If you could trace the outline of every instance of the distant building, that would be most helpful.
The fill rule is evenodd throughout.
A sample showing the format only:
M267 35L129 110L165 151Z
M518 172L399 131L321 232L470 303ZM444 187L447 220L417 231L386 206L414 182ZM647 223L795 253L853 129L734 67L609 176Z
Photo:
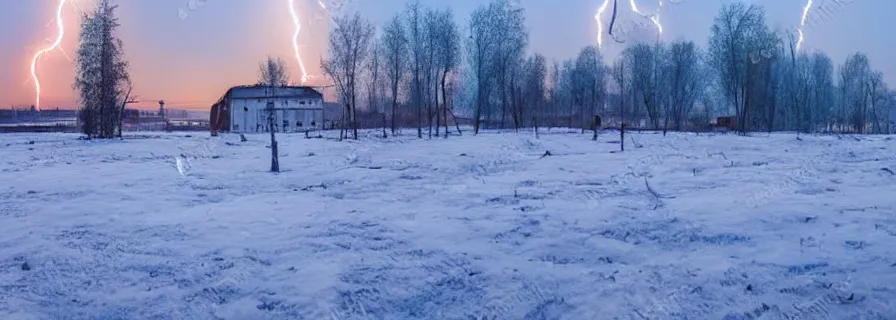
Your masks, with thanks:
M312 130L321 129L324 121L323 114L323 94L310 87L297 86L279 87L253 86L241 86L230 88L219 101L212 106L210 114L210 128L213 134L220 132L247 133L258 132L268 132L272 129L277 132L301 132ZM274 127L269 129L268 111L266 106L271 101L274 105Z
M721 117L717 117L716 121L713 127L713 131L732 131L736 130L737 124L737 118L734 116L725 116Z

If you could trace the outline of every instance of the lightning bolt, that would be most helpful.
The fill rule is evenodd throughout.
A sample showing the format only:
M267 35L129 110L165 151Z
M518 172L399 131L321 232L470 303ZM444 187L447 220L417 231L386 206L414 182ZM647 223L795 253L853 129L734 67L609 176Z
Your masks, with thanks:
M318 0L317 2L318 4L323 10L327 15L331 16L331 22L335 24L336 24L336 20L333 16L333 14L323 1L324 0ZM339 10L339 7L341 7L337 4L336 10Z
M599 8L597 14L595 15L595 19L597 23L598 29L598 34L597 38L598 48L601 49L603 42L603 28L602 15L606 10L611 0L604 0L603 4Z
M659 12L663 5L663 0L659 0L659 7L655 13L651 14L646 14L641 12L638 8L636 4L635 0L629 0L630 6L632 11L642 17L646 18L652 22L657 28L659 34L663 34L663 27L661 23L660 18Z
M637 7L635 0L630 0L630 6L633 12L642 16L647 16L642 13L641 13Z
M803 9L803 11L801 19L800 26L797 31L798 31L798 39L796 47L796 50L799 51L804 41L803 27L805 26L808 14L813 4L813 0L808 0L806 5Z
M302 73L302 77L301 80L303 84L307 81L309 77L306 70L303 62L300 55L298 42L301 29L301 23L299 19L298 15L295 9L295 0L288 0L289 8L295 28L295 31L292 39L292 43L294 51L295 56L297 60ZM322 5L324 4L318 2Z
M40 111L40 106L41 86L36 72L36 68L38 60L42 55L58 48L59 48L64 35L64 27L62 19L62 13L66 0L60 0L57 10L56 18L56 22L58 29L58 34L57 39L53 42L51 46L37 52L34 56L31 63L30 71L35 87L36 98L35 99L35 108Z

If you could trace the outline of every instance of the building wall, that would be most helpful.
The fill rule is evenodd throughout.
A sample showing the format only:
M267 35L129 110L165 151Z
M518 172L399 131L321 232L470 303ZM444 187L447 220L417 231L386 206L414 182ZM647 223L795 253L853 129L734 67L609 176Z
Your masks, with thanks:
M289 98L237 98L231 99L231 132L268 132L267 101L273 101L275 110L275 130L279 132L301 132L309 130L321 129L323 125L323 100L313 97L293 97Z

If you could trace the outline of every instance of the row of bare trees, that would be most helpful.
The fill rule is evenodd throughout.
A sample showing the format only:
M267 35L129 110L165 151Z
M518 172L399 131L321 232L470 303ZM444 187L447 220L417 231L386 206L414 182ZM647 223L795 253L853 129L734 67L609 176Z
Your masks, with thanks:
M760 130L790 130L804 132L837 132L880 133L889 131L889 110L894 107L894 93L887 88L881 72L873 70L867 57L860 52L850 56L839 68L836 80L833 61L822 52L808 53L797 52L795 35L770 31L766 24L764 10L760 6L735 3L723 7L715 20L709 44L708 66L716 73L721 93L726 100L723 105L722 112L732 106L738 119L738 128L741 132Z
M543 55L528 52L529 38L523 9L508 0L493 0L477 8L467 20L463 37L450 9L429 9L414 0L382 27L380 34L358 14L337 19L337 28L330 34L330 58L322 63L325 71L333 80L345 109L345 120L356 129L359 104L381 119L384 137L388 126L394 135L400 127L416 127L418 137L439 135L441 126L448 135L449 115L461 114L469 118L475 134L482 128L567 127L592 128L595 114L601 114L609 127L622 125L665 130L708 130L713 117L734 116L739 131L786 130L805 132L840 131L879 133L890 130L889 110L894 107L894 93L888 89L881 73L872 69L867 57L858 52L836 70L830 58L821 52L807 53L796 51L794 36L768 29L763 7L738 3L725 5L716 17L705 51L692 41L633 43L610 63L595 46L585 47L571 60L548 62ZM359 99L360 91L367 91L362 103Z
M423 137L424 127L428 128L427 133L429 137L438 136L443 124L446 136L448 132L448 115L454 113L451 109L452 86L451 82L460 61L460 32L450 9L436 10L425 8L417 1L407 5L403 13L397 14L382 29L382 33L377 36L376 29L358 13L336 19L337 28L330 33L329 58L322 63L324 73L334 81L341 103L345 106L344 123L352 125L354 138L357 138L359 97L362 83L366 83L366 103L368 111L379 115L382 120L383 136L387 136L386 127L390 127L393 135L401 124L402 115L406 115L414 119L418 137Z

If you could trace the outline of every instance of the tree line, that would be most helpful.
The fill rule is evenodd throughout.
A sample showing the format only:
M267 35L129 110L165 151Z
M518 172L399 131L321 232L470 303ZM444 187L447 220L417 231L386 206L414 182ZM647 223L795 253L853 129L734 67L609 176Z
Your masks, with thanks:
M493 0L476 8L461 26L450 9L428 8L414 0L382 26L376 27L357 12L333 19L335 27L329 34L328 58L320 62L323 71L332 81L343 109L343 128L356 138L362 120L381 126L384 137L402 128L416 128L417 137L448 136L451 121L460 135L460 122L471 123L475 134L484 128L562 127L588 129L594 125L594 115L600 114L609 127L627 126L658 130L707 130L714 117L730 116L740 132L771 131L885 133L893 130L889 111L896 106L896 93L888 87L881 72L873 68L867 56L856 52L838 66L824 53L797 51L793 34L769 29L762 6L734 3L724 5L716 16L705 50L692 41L632 43L613 61L608 61L596 46L585 46L576 57L562 61L548 61L543 55L530 52L524 9L508 0ZM84 133L91 137L108 138L121 135L125 105L131 97L131 83L121 41L114 33L119 24L110 0L100 0L93 11L84 14L81 20L74 86L79 94L79 119Z
M334 80L341 104L345 106L346 121L356 129L359 105L385 128L416 127L418 137L438 135L440 125L448 135L449 114L455 123L466 114L475 134L482 128L562 127L588 129L594 125L594 115L601 114L606 126L615 127L622 125L657 130L709 130L716 117L730 117L739 132L770 131L884 133L891 130L889 110L896 107L896 91L889 90L881 72L873 69L867 56L856 52L838 67L825 53L797 51L795 38L791 33L771 30L766 22L764 7L737 2L723 6L714 20L709 41L704 48L691 41L632 43L613 61L608 61L596 46L585 46L574 59L548 62L542 54L529 53L529 38L523 9L506 0L494 0L475 9L464 26L457 25L450 9L424 8L417 0L409 3L379 30L357 13L336 19L336 28L330 35L329 58L322 63L326 74Z

